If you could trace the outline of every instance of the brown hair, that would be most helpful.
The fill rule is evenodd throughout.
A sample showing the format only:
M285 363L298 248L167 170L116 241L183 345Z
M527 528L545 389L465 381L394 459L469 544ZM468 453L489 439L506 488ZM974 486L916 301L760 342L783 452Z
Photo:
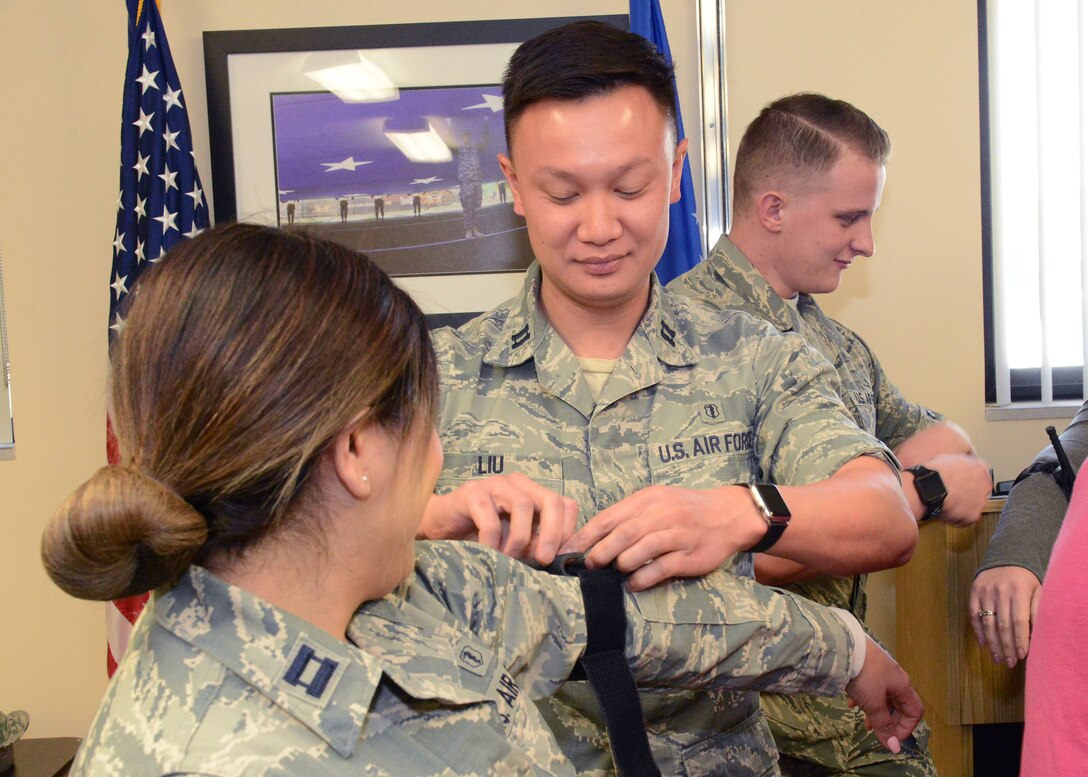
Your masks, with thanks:
M414 302L366 257L324 240L254 225L237 224L211 230L175 249L141 279L111 357L111 412L123 457L122 465L103 468L65 502L44 531L42 553L46 570L59 586L77 597L105 600L147 591L177 577L191 563L222 554L241 554L254 543L286 526L304 497L315 463L340 432L358 419L401 431L432 428L437 402L436 370L425 319Z
M734 179L734 210L742 213L767 182L783 176L802 183L816 175L828 171L838 160L845 149L849 149L878 164L885 164L892 148L887 133L866 114L848 102L813 93L800 93L781 98L767 105L746 129L737 150Z

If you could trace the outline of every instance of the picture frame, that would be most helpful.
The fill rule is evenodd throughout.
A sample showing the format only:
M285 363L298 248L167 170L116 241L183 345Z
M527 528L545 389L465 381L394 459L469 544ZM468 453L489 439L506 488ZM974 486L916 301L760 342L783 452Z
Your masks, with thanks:
M518 44L549 29L580 19L594 19L627 29L627 15L260 30L206 31L203 35L208 104L215 220L219 223L238 220L306 229L365 253L416 299L433 323L455 324L516 294L532 255L522 219L515 214L495 157L505 150L500 85L506 63ZM323 77L346 68L364 72L365 91Z

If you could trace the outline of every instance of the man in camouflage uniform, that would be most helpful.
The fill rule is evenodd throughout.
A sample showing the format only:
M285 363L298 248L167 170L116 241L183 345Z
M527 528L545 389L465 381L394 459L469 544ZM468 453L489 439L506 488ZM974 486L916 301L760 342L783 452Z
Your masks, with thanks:
M880 202L890 145L887 135L872 119L850 104L812 93L785 97L767 106L747 129L736 154L734 224L730 237L723 236L707 260L669 285L671 290L719 310L744 310L774 325L781 332L798 332L833 365L841 383L839 394L858 425L894 450L904 466L923 465L923 470L903 471L903 491L918 520L935 517L959 526L977 522L991 485L986 463L977 457L966 434L925 407L907 401L882 370L877 359L857 334L825 316L811 295L835 290L841 274L856 256L873 255L872 217ZM925 746L926 729L917 730L918 747L904 746L902 754L891 754L875 742L846 699L768 696L762 699L787 774L928 775L936 772ZM816 573L832 571L825 565L810 565L808 570L762 555L756 557L757 580L787 586L821 603L846 608L863 620L866 607L864 576L842 577ZM915 475L936 472L948 494L942 500L925 505L915 484Z
M519 214L525 216L536 258L519 296L457 330L435 333L444 399L439 424L447 460L424 521L423 536L474 537L546 563L573 526L572 503L589 523L567 543L572 550L594 546L587 559L628 571L630 587L640 590L675 576L705 574L724 564L737 574L751 574L751 556L742 552L768 535L769 525L742 484L763 481L814 484L781 490L795 518L774 549L803 563L825 555L830 545L846 542L856 550L855 565L889 564L907 559L917 537L886 449L850 421L830 382L831 368L794 336L783 336L739 313L723 321L662 290L652 273L667 236L669 202L677 200L685 141L676 142L671 69L642 38L589 22L560 28L521 45L511 61L503 87L509 157L499 156ZM642 702L654 758L665 774L776 775L775 750L754 693L643 691ZM544 713L581 774L611 774L613 767L596 703L584 683L568 683ZM509 492L529 482L564 494L564 505L551 504L530 487L516 500ZM840 520L842 510L881 527L862 539Z
M587 643L582 600L576 579L547 575L482 547L456 543L420 544L414 578L398 592L363 606L353 619L345 642L198 567L191 566L178 585L148 606L70 774L333 775L574 775L531 700L553 691L568 674ZM881 661L909 703L905 675L874 645L860 651L845 615L719 572L662 594L627 595L627 657L640 682L731 686L750 685L838 694L857 671L857 659ZM775 649L741 650L747 646L774 644Z

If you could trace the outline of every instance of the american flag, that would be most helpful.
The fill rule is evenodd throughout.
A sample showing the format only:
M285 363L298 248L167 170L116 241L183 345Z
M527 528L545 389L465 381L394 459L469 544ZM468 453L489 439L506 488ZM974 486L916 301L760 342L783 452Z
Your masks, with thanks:
M123 329L122 304L141 273L161 258L174 244L194 236L209 226L208 210L193 154L189 121L179 79L169 50L157 2L141 0L127 0L129 20L129 51L122 104L120 186L110 282L109 336L111 341ZM107 613L108 671L111 677L128 643L131 627L147 599L147 594L109 604ZM117 447L107 418L107 458L112 465L119 462Z

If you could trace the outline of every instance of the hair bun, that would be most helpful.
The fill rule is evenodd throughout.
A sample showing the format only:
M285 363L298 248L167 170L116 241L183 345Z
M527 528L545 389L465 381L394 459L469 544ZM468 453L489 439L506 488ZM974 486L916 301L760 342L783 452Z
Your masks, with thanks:
M207 526L202 516L175 491L137 470L126 466L108 466L100 469L71 495L48 522L42 538L42 559L48 574L59 587L77 598L105 601L143 593L177 578L188 566L207 538Z

